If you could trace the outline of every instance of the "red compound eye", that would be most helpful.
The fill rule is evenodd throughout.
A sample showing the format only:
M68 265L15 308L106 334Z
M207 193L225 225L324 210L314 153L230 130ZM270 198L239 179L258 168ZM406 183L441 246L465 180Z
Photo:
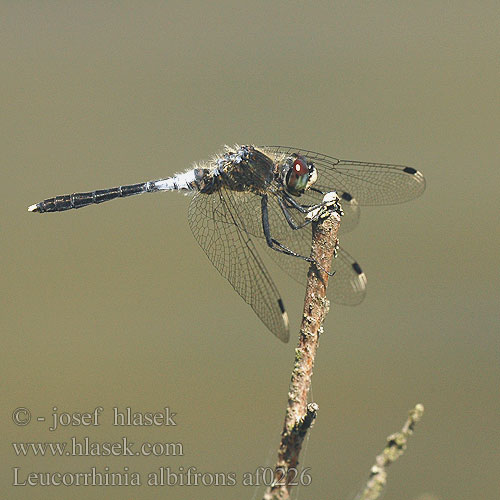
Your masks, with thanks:
M292 167L294 172L297 177L302 176L308 174L308 169L307 165L305 161L299 158L298 158L294 160L293 167Z
M291 166L286 175L286 186L289 193L298 196L304 192L307 187L310 175L309 169L305 158L301 157L295 157Z

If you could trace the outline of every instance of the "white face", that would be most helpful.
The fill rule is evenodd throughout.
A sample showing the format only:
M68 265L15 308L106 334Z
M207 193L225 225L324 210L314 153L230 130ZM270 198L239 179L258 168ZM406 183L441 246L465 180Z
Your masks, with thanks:
M306 186L305 190L308 190L317 180L317 171L313 164L310 164L309 173L309 179L306 185Z

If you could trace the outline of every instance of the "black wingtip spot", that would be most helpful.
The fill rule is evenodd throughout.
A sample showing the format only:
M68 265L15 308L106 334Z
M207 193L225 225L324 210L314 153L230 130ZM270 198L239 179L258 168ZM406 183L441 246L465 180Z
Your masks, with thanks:
M281 299L278 299L278 303L280 308L280 310L282 314L286 312L285 311L284 305Z
M341 198L346 201L352 201L353 197L349 193L345 192L344 191L341 195Z
M279 297L278 302L278 303L282 316L284 331L280 331L280 334L277 335L279 339L286 343L289 339L289 319L284 307L284 305L281 299Z
M414 175L418 172L417 170L411 167L405 167L403 170L404 172L409 174Z
M352 267L357 274L359 275L363 274L363 272L360 266L357 262L354 262L352 265Z

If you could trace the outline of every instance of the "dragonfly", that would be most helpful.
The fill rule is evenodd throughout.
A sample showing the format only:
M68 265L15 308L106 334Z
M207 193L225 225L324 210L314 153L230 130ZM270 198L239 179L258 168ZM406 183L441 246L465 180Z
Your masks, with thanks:
M348 233L358 224L360 213L360 206L398 204L420 196L425 188L425 178L421 172L409 166L345 160L299 148L280 146L236 145L232 147L227 146L210 160L194 164L191 169L167 178L111 188L52 197L30 206L28 211L41 213L65 211L139 194L163 191L178 191L193 195L188 208L188 222L195 238L214 266L253 310L268 329L281 341L289 342L289 319L280 294L261 256L264 251L282 270L299 283L305 283L308 267L313 260L310 255L312 237L311 212L324 204L324 198L327 193L336 192L341 204L343 215L339 233ZM331 267L333 276L328 294L334 302L347 305L357 305L365 298L367 279L360 266L340 245Z

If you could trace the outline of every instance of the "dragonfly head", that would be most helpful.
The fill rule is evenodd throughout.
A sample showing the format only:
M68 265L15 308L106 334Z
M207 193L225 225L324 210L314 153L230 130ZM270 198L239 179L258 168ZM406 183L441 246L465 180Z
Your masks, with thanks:
M309 161L304 157L294 153L290 157L286 158L279 170L282 183L288 193L295 196L300 196L316 182L317 178L317 172L313 163Z

